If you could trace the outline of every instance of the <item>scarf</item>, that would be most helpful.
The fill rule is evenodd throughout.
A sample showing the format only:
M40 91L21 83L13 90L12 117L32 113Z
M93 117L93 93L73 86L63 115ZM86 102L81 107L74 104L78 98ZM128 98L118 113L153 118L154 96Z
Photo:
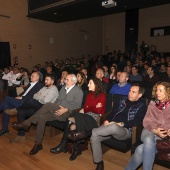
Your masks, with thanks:
M168 106L170 104L170 100L166 100L162 102L161 102L158 100L155 101L156 107L160 110L165 110Z

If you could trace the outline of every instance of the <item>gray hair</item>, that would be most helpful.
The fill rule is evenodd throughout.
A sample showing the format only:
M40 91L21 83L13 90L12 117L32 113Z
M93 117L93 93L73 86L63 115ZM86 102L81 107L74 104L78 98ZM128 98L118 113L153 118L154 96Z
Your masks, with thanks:
M72 76L72 80L76 85L77 81L77 78L75 74L68 74Z

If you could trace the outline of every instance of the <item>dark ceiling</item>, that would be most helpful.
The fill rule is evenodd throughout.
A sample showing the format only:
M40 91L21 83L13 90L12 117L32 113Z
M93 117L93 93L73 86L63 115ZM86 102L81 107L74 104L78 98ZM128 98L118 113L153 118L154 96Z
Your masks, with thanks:
M105 1L103 0L48 0L48 5L46 0L29 0L29 12L28 17L57 23L82 19L94 17L107 15L122 12L133 9L139 8L144 8L161 5L170 3L170 0L115 0L117 3L117 7L105 8L102 5L102 1Z

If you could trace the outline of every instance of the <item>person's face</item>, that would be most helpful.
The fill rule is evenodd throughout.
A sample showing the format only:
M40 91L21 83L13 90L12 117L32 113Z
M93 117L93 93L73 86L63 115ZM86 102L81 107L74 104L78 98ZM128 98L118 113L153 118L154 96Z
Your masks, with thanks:
M103 69L106 71L108 71L108 68L105 66L103 66Z
M25 70L23 73L24 76L28 76L28 74Z
M61 77L65 79L68 74L67 72L63 71Z
M149 74L153 73L153 71L151 67L150 66L147 70L147 74Z
M161 58L160 62L163 63L165 62L165 59L163 58Z
M132 74L135 75L139 72L138 71L134 66L132 69Z
M114 71L116 71L114 67L111 67L111 72L114 73L116 72Z
M87 70L85 69L80 70L86 75L87 75Z
M19 73L19 69L18 68L14 68L13 70L13 74L15 74Z
M50 77L46 77L45 80L45 86L48 87L49 87L54 84L54 82Z
M65 82L66 84L67 89L68 88L74 85L75 84L72 80L72 75L67 75L66 78Z
M142 95L143 94L139 94L139 87L137 86L132 86L130 89L128 96L128 99L133 102L133 101L137 101Z
M5 74L8 74L9 72L9 70L5 68L4 71Z
M152 60L152 65L155 66L156 65L156 61L154 60Z
M35 72L31 74L31 82L38 82L39 81L39 77L36 72Z
M93 81L94 80L90 80L88 84L89 91L95 91L95 85Z
M162 103L166 98L167 100L167 94L165 88L166 87L162 85L158 85L157 87L156 96L157 94L157 99L161 101Z
M130 73L131 71L131 70L130 66L126 66L126 72Z
M129 61L127 61L127 65L131 65L131 62Z
M47 73L50 74L51 74L52 70L52 68L51 67L47 67Z
M100 79L100 81L103 77L104 76L101 70L97 70L96 73L96 78Z
M116 77L117 81L119 81L121 72L117 72Z
M80 74L77 74L77 81L80 82L81 82L82 78Z
M119 83L126 83L128 79L126 76L126 73L122 73L120 74Z
M146 70L150 67L149 66L145 64L144 67L145 71Z
M165 70L167 68L163 65L161 65L160 70Z
M139 61L139 66L142 67L143 66L143 62L141 61Z

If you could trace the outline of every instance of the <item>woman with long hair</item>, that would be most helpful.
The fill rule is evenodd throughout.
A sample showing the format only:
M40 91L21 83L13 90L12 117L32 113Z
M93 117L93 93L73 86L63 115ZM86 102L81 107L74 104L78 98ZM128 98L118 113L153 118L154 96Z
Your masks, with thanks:
M110 78L111 80L115 80L116 78L117 69L116 66L112 66L110 69Z
M77 85L84 91L82 92L87 91L88 87L87 89L87 83L85 74L82 72L78 72L77 75Z
M148 107L148 109L145 117L143 123L144 128L142 132L141 139L143 143L143 144L139 145L136 150L125 170L136 170L141 163L143 164L143 170L152 170L153 165L155 157L156 149L156 140L162 140L168 136L170 136L170 87L170 83L168 82L159 82L153 87L152 96L157 99L155 101L151 101Z
M67 144L68 138L74 141L74 151L72 155L70 156L69 160L75 160L77 156L81 154L82 152L80 148L80 140L85 138L91 135L92 129L98 127L97 120L100 115L100 114L104 114L105 111L106 99L105 93L103 93L103 88L102 83L99 79L95 78L91 79L90 80L88 86L89 87L89 91L91 91L92 92L87 95L86 100L83 109L80 110L80 112L76 112L71 114L67 121L61 142L58 146L55 147L50 150L51 152L56 154L67 151Z

